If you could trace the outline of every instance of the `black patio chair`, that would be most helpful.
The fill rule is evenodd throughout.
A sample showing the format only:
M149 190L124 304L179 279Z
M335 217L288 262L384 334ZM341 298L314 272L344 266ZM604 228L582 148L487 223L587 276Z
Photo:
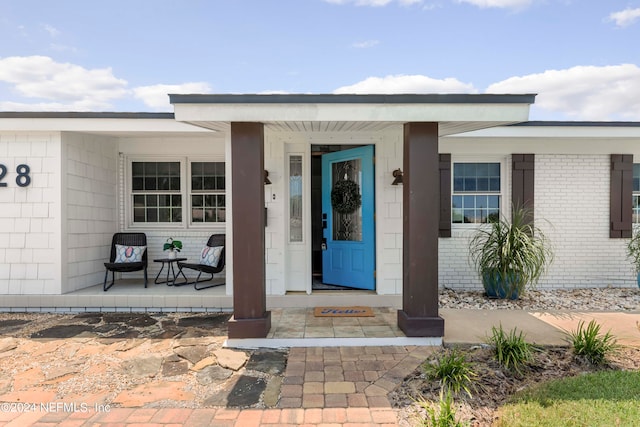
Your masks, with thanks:
M144 271L144 281L145 289L147 286L147 251L146 249L147 241L145 233L114 233L112 240L110 258L109 262L104 264L106 269L103 287L105 292L113 286L115 278L115 272L127 272ZM118 253L116 249L116 245L126 246L133 249L128 252L143 251L140 261L134 262L123 262L117 259ZM110 271L112 272L112 278L111 283L107 287L107 278ZM144 250L140 249L144 246Z
M214 278L214 274L219 273L225 268L225 234L215 234L210 236L206 245L211 248L222 247L217 265L213 266L198 263L178 262L179 270L186 280L183 269L188 269L198 271L198 275L195 281L191 282L187 281L178 284L174 284L174 286L180 286L189 284L193 284L195 290L200 290L223 285L226 283L217 283L199 287L198 283L210 281ZM202 280L201 277L203 273L210 275Z

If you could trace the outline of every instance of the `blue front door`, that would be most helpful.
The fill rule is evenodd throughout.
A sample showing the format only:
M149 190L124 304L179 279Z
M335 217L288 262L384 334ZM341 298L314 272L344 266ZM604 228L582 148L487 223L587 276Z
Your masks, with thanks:
M322 155L322 171L323 269L323 283L370 290L375 290L375 245L374 204L374 146L370 145L328 154ZM356 202L358 198L354 193L360 194L360 203Z

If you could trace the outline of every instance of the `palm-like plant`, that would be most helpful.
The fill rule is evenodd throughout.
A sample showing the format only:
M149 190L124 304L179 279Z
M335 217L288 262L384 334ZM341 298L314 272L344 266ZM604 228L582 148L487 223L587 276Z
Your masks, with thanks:
M528 209L514 206L511 221L503 217L485 226L479 227L470 242L470 252L471 258L482 280L488 295L503 298L515 299L524 292L526 285L535 285L553 259L553 251L547 238L541 229L537 227L527 219L531 217Z
M603 365L606 361L606 357L611 353L615 352L618 348L617 341L615 337L608 331L604 335L600 334L601 325L592 319L587 326L584 325L584 321L580 321L576 330L569 333L569 340L576 356L584 358L594 365Z

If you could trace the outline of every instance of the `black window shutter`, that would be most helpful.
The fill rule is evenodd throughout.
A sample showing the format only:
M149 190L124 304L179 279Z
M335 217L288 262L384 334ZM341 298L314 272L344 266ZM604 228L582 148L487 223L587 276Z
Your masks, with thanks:
M512 154L512 205L515 207L521 207L528 210L527 222L533 225L534 219L534 205L535 199L534 195L535 181L535 154Z
M612 154L611 159L610 182L610 238L628 238L632 237L632 209L633 187L633 155L627 154Z
M439 154L439 161L440 183L440 204L439 227L439 237L451 237L451 174L451 154Z

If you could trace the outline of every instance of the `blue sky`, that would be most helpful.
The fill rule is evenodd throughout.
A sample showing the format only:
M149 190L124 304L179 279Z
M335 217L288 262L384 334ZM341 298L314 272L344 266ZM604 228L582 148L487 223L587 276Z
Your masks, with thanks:
M173 111L166 93L538 93L531 120L640 120L640 0L201 0L112 0L106 1L70 0L0 0L0 111Z

